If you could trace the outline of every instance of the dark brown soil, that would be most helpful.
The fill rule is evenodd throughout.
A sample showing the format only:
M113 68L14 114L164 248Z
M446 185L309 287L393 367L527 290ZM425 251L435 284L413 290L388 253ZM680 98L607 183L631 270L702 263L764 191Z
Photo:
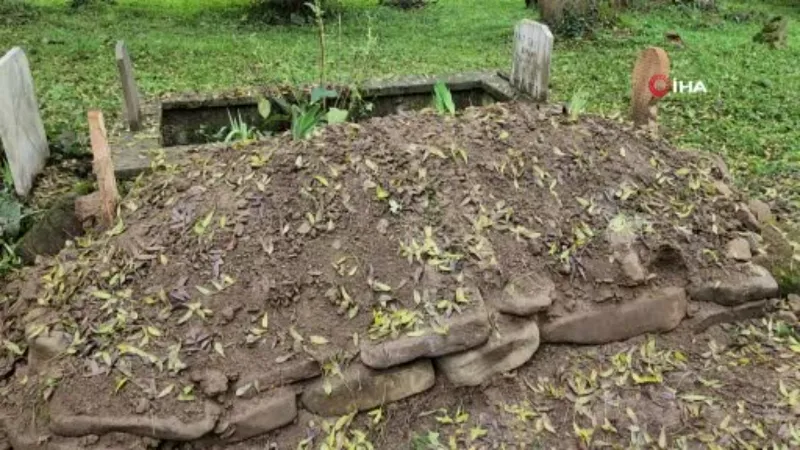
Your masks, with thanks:
M48 323L36 323L80 337L60 364L57 386L48 400L51 408L98 415L129 414L143 397L150 398L150 414L190 419L203 412L199 387L183 402L178 398L196 369L219 369L233 380L247 379L305 352L331 370L357 356L357 340L370 339L372 324L401 327L391 311L416 311L418 319L407 331L469 306L455 300L459 285L478 285L486 299L498 294L511 276L530 271L550 273L560 292L548 316L594 308L599 301L625 302L643 289L624 279L605 235L611 221L622 217L636 236L634 248L654 277L648 285L685 285L691 277L723 271L724 245L744 227L735 218L735 202L718 193L713 183L722 176L716 159L679 151L619 124L592 117L571 125L559 114L520 104L498 104L447 118L425 113L377 118L364 123L328 127L319 137L298 144L286 136L251 145L238 145L213 153L198 152L178 167L162 167L152 176L144 178L123 202L119 225L108 233L98 232L52 259L26 270L0 292L4 297L3 336L24 347L23 316L35 304L55 312ZM29 408L44 401L34 376L20 389L26 370L21 360L4 388L4 408ZM400 252L401 245L425 244L427 226L432 240L419 258L440 270L425 270ZM437 289L437 297L414 302L419 283ZM544 362L563 349L555 348L541 352L529 369L558 362ZM408 418L419 412L414 399L404 402ZM611 289L613 298L596 294L601 287ZM384 311L389 318L374 319L373 311ZM568 418L552 416L554 425Z

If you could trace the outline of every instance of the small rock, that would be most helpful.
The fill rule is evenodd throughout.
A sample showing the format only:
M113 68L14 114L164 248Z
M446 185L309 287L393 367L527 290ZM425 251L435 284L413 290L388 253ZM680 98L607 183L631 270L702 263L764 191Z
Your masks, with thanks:
M138 414L143 414L149 410L150 405L149 401L145 398L140 398L137 402L135 409L135 413Z
M571 264L568 262L566 262L561 265L558 268L559 273L565 276L566 276L570 275L571 271Z
M230 443L237 442L264 434L291 423L297 415L297 405L295 393L291 390L281 390L266 398L236 403L230 418L227 430L233 431L225 440Z
M737 322L760 317L765 314L767 307L767 301L763 301L750 302L731 308L712 303L694 302L691 304L701 309L691 320L687 322L690 328L696 333L702 332L713 326L725 323Z
M67 350L70 344L71 336L67 333L56 331L52 331L38 336L28 341L29 348L28 351L28 365L33 371L38 372L45 370L49 363Z
M629 302L608 307L602 307L595 310L576 313L557 318L543 325L541 329L542 342L554 343L602 344L626 339L647 333L665 332L674 329L686 315L687 301L684 289L675 287L652 289Z
M495 324L497 329L492 333L487 343L479 347L460 353L441 357L436 360L437 368L456 386L476 386L488 380L495 375L510 371L522 365L530 359L539 347L540 340L538 327L535 320L519 318L500 314Z
M767 224L774 220L771 210L770 206L766 203L757 199L753 199L748 203L748 207L760 224Z
M528 316L546 309L552 304L555 291L555 285L548 275L543 273L529 273L511 279L504 289L499 301L495 305L498 311L505 313L521 316Z
M713 184L718 192L726 198L730 198L733 197L734 193L733 192L727 184L722 181L718 180L715 180Z
M605 236L607 241L612 249L622 252L631 249L636 239L636 234L631 227L623 226L614 226L610 225L606 230Z
M435 375L432 363L429 359L421 359L412 363L386 370L378 371L358 363L353 363L343 371L342 375L316 381L305 389L301 398L303 406L312 413L328 417L345 415L355 410L365 411L415 395L430 389L435 384ZM326 394L326 383L329 383L330 394Z
M779 290L778 284L766 268L756 265L749 265L749 273L731 273L728 277L699 284L691 284L687 290L691 298L696 301L712 302L727 306L735 306L748 302L766 299L776 296Z
M381 234L385 234L388 230L389 225L389 221L387 219L383 218L378 221L377 227L377 231Z
M402 364L423 357L436 357L469 349L485 343L489 339L490 327L487 313L478 289L469 289L469 297L472 302L470 309L442 320L442 325L448 327L448 333L440 334L431 329L423 329L424 334L417 336L402 335L376 342L364 339L361 344L361 359L364 364L375 369L382 369Z
M735 238L728 243L726 252L726 256L731 259L742 262L749 261L752 257L750 244L746 238Z
M89 435L82 438L82 445L89 446L96 444L99 440L99 436L95 435Z
M647 272L641 263L638 255L635 251L630 250L621 257L620 262L623 273L628 280L636 284L640 284L647 280Z
M758 220L754 214L750 210L747 206L743 204L739 204L738 209L736 213L736 217L748 230L756 232L760 232L761 226Z
M800 313L800 295L793 294L789 294L787 299L789 307L791 311L797 314Z
M217 370L212 369L208 369L200 373L194 373L192 376L192 381L199 383L202 391L205 395L212 398L217 396L226 392L228 388L228 379L225 374Z
M226 323L228 323L234 320L236 314L236 310L234 307L230 306L226 306L220 311L221 316L225 322Z
M776 318L785 322L791 325L798 324L798 318L796 314L790 311L782 310L776 313L775 316Z
M595 300L596 302L601 303L614 299L616 296L615 292L611 288L607 287L603 287L598 290L598 294Z

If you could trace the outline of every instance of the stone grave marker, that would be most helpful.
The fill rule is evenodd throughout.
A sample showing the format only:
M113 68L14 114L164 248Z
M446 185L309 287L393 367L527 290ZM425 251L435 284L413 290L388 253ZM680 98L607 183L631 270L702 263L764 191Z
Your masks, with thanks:
M141 129L141 114L139 92L135 80L133 72L133 66L124 41L118 41L116 45L115 54L123 91L126 115L130 131L137 131Z
M34 89L33 81L27 57L21 48L15 47L0 59L0 135L4 152L10 166L17 194L25 197L32 187L35 176L42 170L49 155L49 148Z
M546 25L526 19L520 22L515 29L515 40L512 67L511 82L514 87L529 95L535 100L541 102L547 101L551 58L553 42L553 35Z
M666 51L658 47L649 47L641 52L638 57L632 73L631 115L636 126L648 126L655 127L657 123L657 102L671 90L672 83L669 78L670 62Z

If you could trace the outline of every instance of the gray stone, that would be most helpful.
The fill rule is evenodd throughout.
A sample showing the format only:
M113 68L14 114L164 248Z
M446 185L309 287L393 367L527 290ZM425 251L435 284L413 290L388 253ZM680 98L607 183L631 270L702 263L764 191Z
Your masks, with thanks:
M190 441L198 439L213 430L221 414L221 408L213 402L207 400L204 404L205 413L203 417L195 421L186 423L173 416L169 417L156 417L132 415L114 416L98 416L65 414L51 411L50 430L55 435L67 437L77 437L91 435L100 435L117 432L173 441Z
M193 373L191 378L194 383L199 383L202 391L207 397L215 397L226 392L228 388L228 379L226 375L218 370L208 369L201 372L197 372Z
M751 264L746 267L746 273L731 273L726 277L702 283L694 283L687 289L691 298L696 301L714 302L726 306L735 306L748 302L771 298L777 295L779 291L778 284L768 270L763 267Z
M774 220L771 210L770 206L766 203L760 200L756 199L752 199L748 204L748 208L754 215L761 225L767 224Z
M261 391L317 377L321 375L321 368L318 362L301 356L273 366L268 370L247 376L243 377L237 384L236 389L240 396L246 398L250 397Z
M790 311L782 310L775 313L775 318L784 321L790 325L794 325L798 323L798 318L796 314Z
M382 369L402 364L423 357L436 357L469 349L485 343L489 337L490 329L488 315L478 289L471 289L471 297L473 304L470 309L461 313L455 313L450 317L442 320L442 325L448 330L446 334L440 334L429 328L424 329L422 335L416 336L403 335L378 342L363 340L360 347L362 362L368 366L377 369Z
M409 364L380 371L374 370L358 363L353 363L343 371L342 375L316 381L306 388L302 395L301 400L304 407L313 413L324 416L340 416L356 410L365 411L415 395L430 389L435 384L435 375L432 363L429 359L422 359ZM326 394L326 383L329 383L330 394Z
M730 187L724 182L720 180L715 180L713 183L717 191L726 198L732 198L734 194Z
M28 195L35 177L44 167L49 154L49 148L34 89L33 80L26 55L20 47L13 48L0 59L0 137L12 174L17 194L23 196Z
M150 406L150 402L145 398L140 398L137 402L134 411L137 414L143 414L147 412L149 410Z
M642 284L647 278L647 271L643 266L637 253L631 249L622 255L619 260L623 274L624 274L627 280L635 284Z
M486 344L460 353L441 357L436 360L437 369L445 375L451 383L457 386L476 386L488 380L495 375L507 372L521 366L531 358L539 347L539 330L535 320L508 316L500 314L495 322L496 327Z
M33 338L28 340L28 365L31 370L35 372L41 372L47 368L49 364L65 352L69 346L71 341L71 336L67 333L56 331L51 332L41 334Z
M505 313L521 316L528 316L546 309L552 304L555 293L555 285L552 280L547 274L541 273L530 273L512 278L505 287L502 294L497 302L495 306L498 311Z
M127 49L123 41L118 41L115 50L116 59L122 85L126 115L130 131L137 131L141 129L141 112L139 92L135 80L133 72L133 66Z
M511 82L514 87L529 95L538 102L545 102L548 98L548 90L550 74L550 66L553 43L553 36L550 30L546 25L530 20L524 19L515 27L514 40L514 52L512 65Z
M623 340L647 333L667 332L675 328L685 316L687 311L687 301L684 289L676 287L652 289L633 300L619 305L598 308L594 310L575 313L552 320L541 327L542 342L556 343L601 344Z
M766 300L746 303L735 307L727 307L712 303L705 303L695 302L694 305L699 305L699 312L688 322L688 326L696 333L702 332L713 326L721 324L742 321L763 316L766 312L768 305Z
M72 240L83 234L83 227L75 212L75 196L70 194L58 199L23 236L18 243L17 252L21 259L27 264L33 263L38 255L44 256L55 255L63 249L67 240Z
M735 238L728 243L726 250L726 256L731 259L742 262L745 262L751 260L752 256L750 244L748 240L744 238Z
M756 232L761 232L761 225L757 218L747 206L743 204L740 204L737 206L736 217L748 230Z
M267 397L242 402L235 404L229 421L228 436L224 439L228 442L236 442L264 434L289 424L297 417L297 405L295 392L288 390L281 390Z
M795 313L800 313L800 295L794 294L789 294L787 298L788 305L791 311Z

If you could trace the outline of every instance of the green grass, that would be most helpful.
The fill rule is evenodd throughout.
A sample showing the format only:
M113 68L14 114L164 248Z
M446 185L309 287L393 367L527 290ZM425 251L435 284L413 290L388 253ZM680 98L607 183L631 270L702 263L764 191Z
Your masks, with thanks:
M688 45L687 49L670 51L674 79L704 81L710 93L703 95L667 95L660 114L669 137L678 145L723 153L739 178L739 182L757 195L792 198L796 210L800 209L800 62L800 9L787 0L756 2L720 0L722 13L709 15L690 10L661 9L650 14L633 13L623 16L620 29L607 31L592 41L557 41L553 62L552 101L567 101L581 88L588 90L587 112L611 114L627 112L629 74L638 51L647 45L666 45L662 34L668 30L678 31ZM0 17L0 52L19 44L29 55L48 134L54 139L64 130L85 131L85 111L97 106L113 117L120 112L121 98L113 52L116 39L124 39L131 51L140 88L147 96L186 91L210 91L278 82L311 82L317 78L317 29L310 27L254 25L243 20L248 0L119 0L117 5L99 5L74 11L64 6L65 0L34 0L21 20L12 16ZM427 74L489 68L509 69L514 23L523 18L535 18L535 12L523 8L523 0L443 0L422 10L402 11L377 6L377 0L344 0L342 16L327 17L328 79L345 82L396 74ZM790 15L789 48L774 51L750 41L770 12ZM751 18L742 22L727 19L725 12L749 12Z

